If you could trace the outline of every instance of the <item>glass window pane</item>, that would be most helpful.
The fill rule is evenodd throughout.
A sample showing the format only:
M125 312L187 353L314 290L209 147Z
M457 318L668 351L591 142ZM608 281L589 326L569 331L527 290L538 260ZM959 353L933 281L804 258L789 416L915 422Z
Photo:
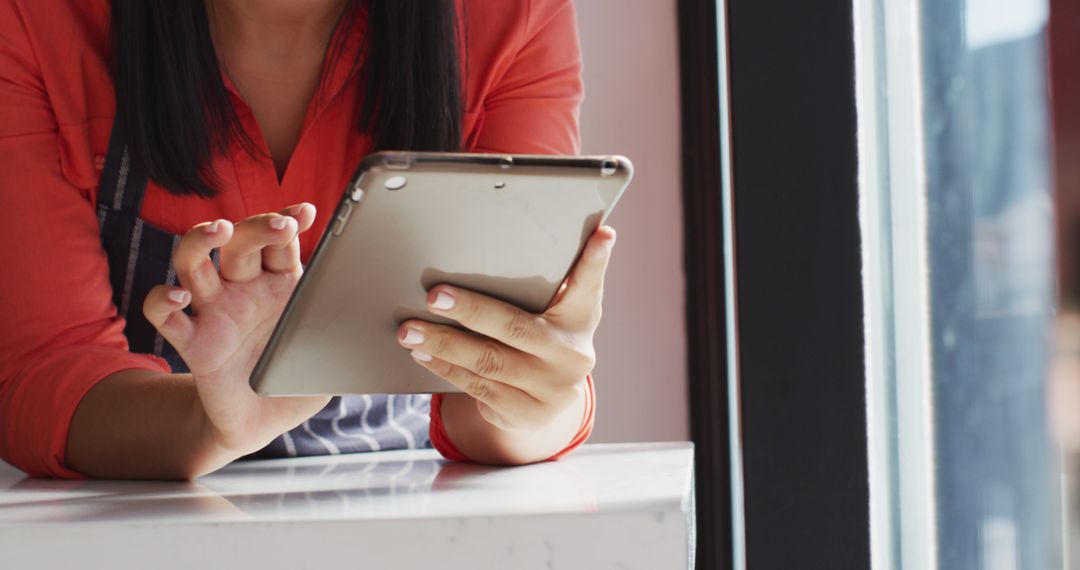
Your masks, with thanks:
M867 270L868 372L872 388L869 402L874 509L875 565L880 568L995 569L1061 568L1059 498L1054 448L1047 433L1045 386L1053 292L1053 208L1050 194L1045 43L1047 8L1044 0L938 0L923 3L878 1L859 12L860 120L864 203L864 256Z
M1056 496L1045 417L1045 385L1050 311L1052 306L1052 202L1050 193L1044 37L1046 6L1041 0L926 2L922 8L930 289L940 565L944 568L1060 568L1060 557L1049 541Z

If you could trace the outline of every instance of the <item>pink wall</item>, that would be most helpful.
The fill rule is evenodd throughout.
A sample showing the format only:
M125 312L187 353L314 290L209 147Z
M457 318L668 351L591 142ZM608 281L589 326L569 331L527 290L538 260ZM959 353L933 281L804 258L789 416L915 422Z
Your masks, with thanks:
M675 0L580 0L577 7L585 68L586 99L582 114L584 153L626 155L635 163L635 178L610 219L619 236L606 282L604 316L596 341L599 363L595 371L599 408L593 442L668 440L688 439L684 279L682 265L682 232L678 68Z

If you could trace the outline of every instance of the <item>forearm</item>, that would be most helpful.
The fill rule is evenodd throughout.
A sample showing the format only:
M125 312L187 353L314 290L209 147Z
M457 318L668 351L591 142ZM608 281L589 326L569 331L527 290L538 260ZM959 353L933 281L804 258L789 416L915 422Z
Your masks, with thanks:
M67 441L66 465L90 477L126 479L190 479L217 469L236 458L236 454L217 446L208 435L205 415L200 404L195 384L190 375L166 374L144 370L127 370L110 375L95 385L80 402L72 419Z
M495 465L519 465L545 460L565 449L580 429L586 410L586 393L583 389L576 402L561 412L545 427L535 430L507 430L494 426L482 417L473 398L465 394L448 394L442 398L441 417L448 436L458 450L476 462Z

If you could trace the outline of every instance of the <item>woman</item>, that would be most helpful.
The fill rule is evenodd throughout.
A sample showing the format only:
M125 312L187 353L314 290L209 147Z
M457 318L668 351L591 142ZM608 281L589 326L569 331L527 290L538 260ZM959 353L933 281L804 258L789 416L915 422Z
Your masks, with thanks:
M513 465L556 457L586 440L592 424L592 336L599 319L603 276L615 237L610 227L596 231L557 302L544 315L531 315L484 296L445 284L429 294L429 309L460 322L470 333L418 320L402 323L398 342L423 366L466 392L442 397L396 396L260 398L247 387L248 376L327 219L358 159L377 149L571 153L578 151L577 115L582 93L574 13L568 0L206 0L200 3L165 0L3 0L0 4L0 267L0 300L0 456L34 476L192 479L246 455L265 457L375 450L433 444L449 459Z

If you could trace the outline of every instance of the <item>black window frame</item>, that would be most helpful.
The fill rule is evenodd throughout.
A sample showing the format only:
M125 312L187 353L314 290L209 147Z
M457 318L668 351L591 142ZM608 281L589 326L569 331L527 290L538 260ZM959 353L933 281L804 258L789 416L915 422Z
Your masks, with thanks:
M870 525L855 93L854 6L850 0L678 0L683 144L683 194L691 435L696 447L697 559L698 568L730 568L741 554L748 568L870 568ZM737 355L727 354L723 243L729 229L734 247ZM741 458L742 512L733 512L731 466L733 456ZM736 382L739 433L732 439L729 427L729 382ZM722 183L729 176L735 227L724 228ZM719 77L718 45L722 35L727 51L727 77ZM729 117L720 116L720 89L729 89ZM729 358L737 358L738 378L728 379ZM721 140L721 120L729 119L730 141ZM721 153L730 151L731 172L723 172ZM745 541L733 535L733 520L741 523ZM728 24L719 26L718 9Z

